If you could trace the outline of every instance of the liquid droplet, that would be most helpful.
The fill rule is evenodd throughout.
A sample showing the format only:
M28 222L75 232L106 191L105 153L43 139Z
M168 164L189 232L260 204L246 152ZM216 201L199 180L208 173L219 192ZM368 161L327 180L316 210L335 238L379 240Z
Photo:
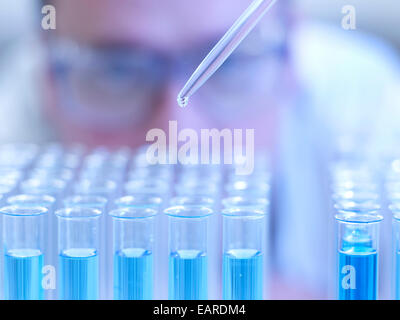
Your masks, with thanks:
M183 108L187 106L188 104L189 97L188 99L188 97L184 97L178 96L177 101L178 101L178 105Z

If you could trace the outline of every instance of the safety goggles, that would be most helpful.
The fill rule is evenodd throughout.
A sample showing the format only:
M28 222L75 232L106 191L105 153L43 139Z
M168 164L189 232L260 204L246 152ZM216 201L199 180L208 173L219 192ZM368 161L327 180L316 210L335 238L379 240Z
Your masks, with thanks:
M201 50L195 49L177 54L168 55L139 47L114 45L100 46L81 45L71 40L49 39L50 72L59 106L63 109L65 114L83 125L113 129L143 123L156 112L168 84L172 81L183 84L213 44L201 46ZM252 36L232 55L225 64L210 80L198 94L196 98L206 113L215 118L242 117L247 105L264 107L267 89L273 87L280 73L286 57L286 46L284 41L278 41L272 45L265 43L257 36Z

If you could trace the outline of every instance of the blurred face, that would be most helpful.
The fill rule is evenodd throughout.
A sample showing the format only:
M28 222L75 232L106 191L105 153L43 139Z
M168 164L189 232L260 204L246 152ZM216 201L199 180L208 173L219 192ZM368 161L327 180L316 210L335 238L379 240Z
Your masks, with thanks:
M136 146L144 143L147 130L154 128L163 128L167 131L169 120L177 120L180 128L256 128L256 144L269 144L273 140L274 104L275 97L270 95L278 74L282 74L282 63L279 59L279 41L269 41L270 36L259 30L252 33L253 40L247 40L227 63L192 99L188 108L182 109L177 106L176 99L177 94L190 75L212 47L249 4L249 0L207 0L203 1L173 0L164 1L154 0L53 0L57 13L57 28L48 40L50 63L48 70L49 87L47 109L60 131L62 138L67 141L78 141L93 145L99 144ZM272 12L266 19L269 27L277 21Z

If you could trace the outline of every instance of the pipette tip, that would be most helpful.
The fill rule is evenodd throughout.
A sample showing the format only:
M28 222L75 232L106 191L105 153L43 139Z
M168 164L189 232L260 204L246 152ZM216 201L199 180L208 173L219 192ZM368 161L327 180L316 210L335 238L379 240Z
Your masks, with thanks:
M183 108L187 106L188 104L188 102L189 98L187 97L182 97L179 95L177 99L178 105Z

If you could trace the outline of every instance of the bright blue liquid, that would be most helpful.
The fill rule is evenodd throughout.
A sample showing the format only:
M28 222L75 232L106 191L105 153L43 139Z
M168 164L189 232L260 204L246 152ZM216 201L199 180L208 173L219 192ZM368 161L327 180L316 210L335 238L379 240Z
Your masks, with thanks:
M396 263L395 268L395 276L394 274L395 280L395 298L396 300L400 300L400 252L396 252L395 263Z
M114 255L114 299L119 300L150 300L153 296L153 256L151 252L140 248L129 248L116 252Z
M231 250L224 254L223 259L223 299L228 300L261 300L263 295L263 257L260 251L249 249L234 249L236 250Z
M41 281L42 281L43 255L39 250L27 249L17 249L8 251L5 255L4 278L4 291L5 299L10 300L42 300L44 297L44 292Z
M176 300L202 300L207 299L207 258L204 252L196 250L179 250L176 252L171 253L169 260L169 299Z
M98 299L98 281L99 277L98 268L98 257L97 252L93 249L70 249L62 252L59 256L59 263L60 267L59 276L59 298L63 300L93 300Z
M339 257L339 271L338 290L339 300L377 300L378 265L378 256L376 251L369 247L363 246L354 246L345 248L338 253ZM355 274L353 286L350 277L352 270L354 270ZM351 268L347 267L345 266L351 266Z

